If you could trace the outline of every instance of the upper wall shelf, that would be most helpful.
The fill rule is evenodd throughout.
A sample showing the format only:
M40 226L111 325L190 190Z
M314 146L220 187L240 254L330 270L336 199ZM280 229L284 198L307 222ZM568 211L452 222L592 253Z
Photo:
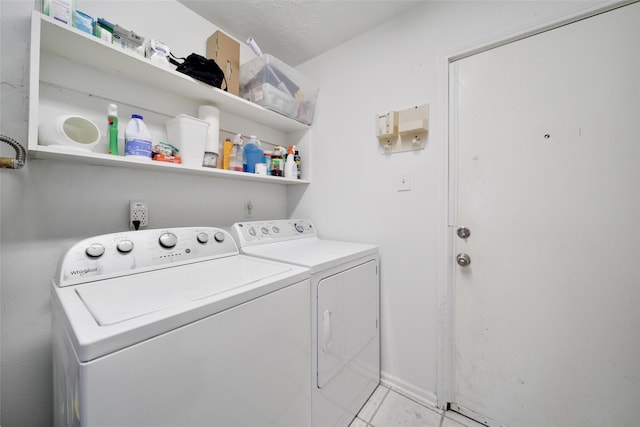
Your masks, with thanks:
M96 152L67 150L61 147L38 145L38 127L41 106L40 87L41 83L51 83L52 71L46 67L51 67L51 59L44 61L44 56L64 58L74 63L93 68L116 77L123 82L124 90L133 90L137 87L146 87L148 92L170 94L175 99L185 100L195 104L213 104L226 113L286 134L296 135L309 129L308 125L272 111L234 95L195 80L181 73L161 67L138 55L116 47L70 26L61 24L35 10L32 15L29 126L29 141L28 146L30 157L55 160L87 163L97 165L193 174L222 178L277 184L308 184L310 181L258 175L212 168L200 167L196 168L161 162L142 162L123 156L114 156ZM96 83L89 77L66 74L62 76L57 73L53 83L91 95L93 88L88 88Z
M211 86L197 81L181 73L163 68L136 54L113 46L95 37L67 25L59 24L49 17L34 11L41 24L40 49L85 65L119 75L124 81L139 82L182 97L189 98L199 103L216 105L226 112L282 131L286 133L310 128L309 126Z

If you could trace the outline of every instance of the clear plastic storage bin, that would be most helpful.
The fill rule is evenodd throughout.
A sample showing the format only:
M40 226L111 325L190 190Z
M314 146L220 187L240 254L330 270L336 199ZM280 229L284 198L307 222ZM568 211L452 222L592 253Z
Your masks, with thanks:
M291 67L271 55L265 54L241 66L240 79L240 93L241 97L272 110L307 124L311 124L313 116L318 88L310 80Z

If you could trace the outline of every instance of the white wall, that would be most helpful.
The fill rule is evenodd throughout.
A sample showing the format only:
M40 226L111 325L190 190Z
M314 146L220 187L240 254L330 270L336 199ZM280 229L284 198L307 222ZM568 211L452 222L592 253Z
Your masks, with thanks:
M539 24L585 6L582 2L430 2L385 25L303 65L301 69L321 86L312 137L313 159L308 166L313 183L307 188L284 189L278 186L120 169L37 160L29 162L22 171L1 170L1 338L2 426L49 426L51 418L51 368L49 282L64 246L91 235L123 230L127 222L127 202L138 197L149 203L151 227L191 225L228 225L242 218L242 202L250 197L256 206L256 219L282 217L288 214L313 218L323 236L376 243L381 246L383 371L385 379L427 400L435 400L438 320L437 313L437 284L443 274L438 264L443 255L439 245L445 201L446 115L439 107L446 93L444 56ZM90 14L106 16L145 35L156 36L177 50L204 52L204 40L216 29L174 1L81 1L81 8ZM2 25L2 99L1 132L25 143L27 136L29 22L33 1L0 1ZM427 102L431 104L431 130L426 150L389 156L380 155L373 128L373 115ZM411 173L412 191L398 193L393 182L398 170ZM2 155L14 154L2 146Z
M312 217L323 236L375 243L381 247L381 319L383 380L426 401L436 401L439 320L438 311L438 282L444 279L444 231L447 175L446 166L447 153L445 97L447 92L446 57L530 29L592 6L595 2L428 2L385 24L302 65L300 69L321 87L313 129L312 186L303 194L295 189L290 192L289 202L293 216ZM374 132L374 115L423 104L431 105L430 132L425 150L388 155L382 154ZM399 172L408 172L411 177L411 192L398 192L395 183Z
M249 199L253 200L255 220L286 216L286 189L281 185L260 184L188 175L168 174L31 159L23 170L0 170L1 188L1 327L1 424L6 427L19 426L46 426L51 424L52 388L49 285L59 257L69 244L90 236L124 230L128 224L128 200L141 199L148 203L151 228L198 225L227 226L244 218L243 203ZM175 1L134 2L78 1L83 11L110 19L144 35L156 37L170 45L177 53L204 52L206 40L217 28ZM1 0L2 99L1 132L27 145L28 61L31 13L34 2ZM14 156L14 151L2 144L2 156ZM121 116L121 132L128 120Z

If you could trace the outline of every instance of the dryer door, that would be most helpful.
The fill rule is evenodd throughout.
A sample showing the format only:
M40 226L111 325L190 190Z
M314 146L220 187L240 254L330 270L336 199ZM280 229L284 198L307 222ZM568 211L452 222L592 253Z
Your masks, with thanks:
M366 366L378 362L359 359L359 353L366 345L377 337L378 329L378 286L377 263L374 259L323 279L318 283L317 306L317 358L318 362L317 385L321 389L342 369L350 363L358 364L361 369L377 369L377 366Z

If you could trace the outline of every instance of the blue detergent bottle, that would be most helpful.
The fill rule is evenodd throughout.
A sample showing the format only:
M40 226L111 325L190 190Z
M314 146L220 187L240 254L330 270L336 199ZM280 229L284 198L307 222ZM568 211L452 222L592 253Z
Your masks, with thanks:
M255 173L255 167L256 163L260 163L264 162L264 152L260 142L255 135L251 135L249 140L246 144L244 148L244 171L250 173Z

